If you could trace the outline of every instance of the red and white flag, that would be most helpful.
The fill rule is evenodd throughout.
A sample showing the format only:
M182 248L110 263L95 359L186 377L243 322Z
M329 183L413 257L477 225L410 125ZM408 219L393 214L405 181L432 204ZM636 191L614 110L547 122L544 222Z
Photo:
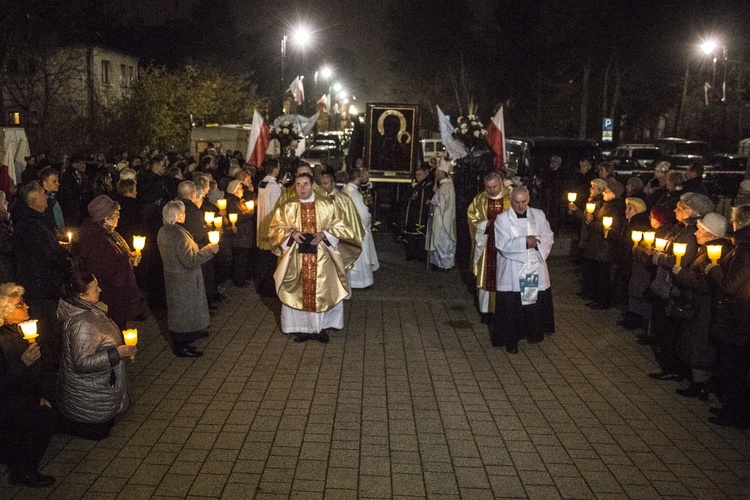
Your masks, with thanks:
M505 146L505 142L506 136L505 132L503 108L502 105L498 111L487 126L487 141L495 153L496 154L494 162L495 169L502 169L507 161L507 152Z
M246 160L248 164L258 167L262 166L270 141L270 128L258 111L255 109L251 129L249 136Z
M325 94L318 100L318 104L322 104L325 110L328 111L330 108L330 94Z
M304 89L302 79L305 77L297 76L293 81L288 89L297 104L302 104L304 101Z

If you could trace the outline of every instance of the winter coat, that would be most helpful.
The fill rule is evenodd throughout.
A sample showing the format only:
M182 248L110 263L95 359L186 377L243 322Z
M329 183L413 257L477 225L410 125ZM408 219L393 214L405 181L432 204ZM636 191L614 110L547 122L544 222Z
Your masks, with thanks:
M612 263L616 260L619 237L622 226L625 220L624 213L624 201L619 198L609 201L603 201L596 209L593 214L593 219L589 224L584 223L587 233L587 238L583 248L584 257L601 263ZM604 216L613 217L613 224L606 237L604 233L603 220Z
M688 320L681 322L680 341L680 355L682 362L688 366L706 369L712 368L716 361L716 350L710 339L710 334L712 314L712 300L713 290L709 279L704 272L706 268L711 262L707 255L706 246L701 246L695 258L688 267L682 267L679 273L673 276L673 284L679 291L679 298L675 299L681 304L687 305L693 312L693 316ZM732 245L726 238L707 243L711 245L718 244L723 245L723 250L728 252Z
M713 336L722 342L734 345L750 345L750 225L737 230L733 236L734 248L723 255L719 266L713 266L708 275L717 286L713 301L714 311L714 323L711 331Z
M59 296L60 287L67 278L70 267L70 263L68 253L58 242L54 228L47 223L44 214L32 209L25 205L21 204L16 211L17 218L14 222L13 247L17 265L17 275L18 281L26 290L25 296L30 299L52 299L56 300Z
M256 245L256 227L255 214L247 209L245 201L232 194L227 194L227 213L238 213L238 219L235 224L236 232L233 233L227 232L232 247L245 248L254 248ZM224 224L228 224L228 219L226 219Z
M101 301L108 305L108 316L118 325L122 326L139 315L141 311L140 293L136 281L133 265L129 251L118 246L114 236L110 234L98 223L87 217L82 224L79 234L79 258L82 270L94 274L98 280L101 290Z
M41 358L29 367L21 359L21 355L29 348L29 343L18 330L17 325L7 325L0 326L0 415L12 415L23 408L38 407L40 399L45 399L54 403L54 392L55 378L54 363L44 347L42 347Z
M678 225L679 228L674 235L670 238L664 252L656 252L654 256L654 261L657 265L671 269L676 264L676 258L672 253L673 243L684 243L687 245L685 254L681 259L681 267L689 267L697 254L698 246L695 235L698 218L690 218L683 224Z
M652 256L648 253L646 247L640 245L633 248L631 274L628 291L628 295L637 298L645 298L650 285L654 279L656 271L656 267L652 261ZM670 239L680 228L674 223L659 226L655 231L655 238Z
M118 222L117 231L129 245L132 245L134 235L146 236L146 229L142 217L142 210L143 212L142 202L136 198L118 196L117 200L120 205L120 217Z
M15 281L15 262L12 243L13 233L13 226L8 213L0 213L0 283L5 283Z
M101 423L109 421L128 408L130 401L124 363L120 359L117 347L124 344L121 332L100 308L95 305L79 299L60 299L58 303L57 316L64 326L63 349L57 387L57 402L59 411L70 420L83 423Z
M159 231L157 240L164 267L164 275L167 299L168 319L169 330L174 333L186 333L195 332L206 329L210 324L210 319L201 265L213 258L213 252L208 248L200 249L193 239L188 231L178 224L165 224Z

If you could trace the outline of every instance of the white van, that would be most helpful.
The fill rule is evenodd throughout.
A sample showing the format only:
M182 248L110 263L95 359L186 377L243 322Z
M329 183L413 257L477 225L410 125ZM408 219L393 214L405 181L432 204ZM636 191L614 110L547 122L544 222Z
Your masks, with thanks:
M20 182L21 175L25 167L25 158L31 155L30 149L27 137L24 129L19 127L4 127L0 129L0 161L9 167L9 175L15 184Z
M430 159L435 158L434 163L436 166L438 161L442 158L445 151L445 147L440 139L421 139L420 144L422 149L423 157L425 162L430 162Z

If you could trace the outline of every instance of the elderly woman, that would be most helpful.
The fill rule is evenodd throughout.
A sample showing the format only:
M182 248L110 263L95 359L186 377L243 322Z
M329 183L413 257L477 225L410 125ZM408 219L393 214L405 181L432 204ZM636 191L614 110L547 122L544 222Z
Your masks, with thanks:
M101 299L107 306L107 313L120 330L125 329L128 321L135 319L141 312L141 301L133 266L135 257L128 244L116 230L120 217L120 205L106 195L99 195L88 204L89 217L84 220L79 233L79 259L82 270L99 277L99 285L102 289Z
M593 300L596 296L596 292L593 271L593 267L589 259L584 257L582 264L582 290L577 294L585 299ZM581 252L585 250L588 240L591 236L588 226L584 221L587 214L583 211L574 203L569 203L568 207L572 215L581 222L579 245ZM587 203L595 204L595 211L599 209L603 202L602 195L608 184L602 179L597 178L590 181L589 192Z
M679 171L670 171L665 174L665 182L666 190L662 195L654 204L664 205L673 210L675 209L683 193L682 184L685 180L685 176L683 172Z
M681 324L679 340L680 361L691 370L691 380L688 388L676 390L676 394L687 397L697 397L704 402L708 399L709 391L707 384L716 361L716 348L709 338L711 319L713 290L704 269L712 262L707 253L707 245L721 245L723 251L728 253L732 245L725 237L728 222L722 215L710 213L697 222L696 241L699 246L696 256L688 266L684 267L675 265L672 270L674 274L674 286L679 292L679 297L672 300L671 306L680 308L685 320Z
M114 424L116 416L126 410L130 404L124 359L136 354L136 347L124 345L122 333L115 323L105 314L104 305L99 301L101 289L97 280L92 273L77 272L63 288L63 295L58 304L57 316L64 326L63 349L57 389L58 410L64 419L63 428L69 433L85 439L100 440L107 437Z
M55 375L50 358L38 343L31 343L22 337L18 324L29 319L28 308L23 299L24 288L13 283L0 284L0 421L0 462L9 465L9 483L15 486L46 487L55 483L54 477L39 474L39 465L52 436L56 418L51 402L54 394Z
M709 277L716 286L713 303L713 322L710 333L718 343L718 362L716 373L721 389L722 408L710 409L716 416L708 418L714 425L747 428L750 423L750 402L748 395L747 379L750 368L750 204L733 208L732 214L733 239L734 248L728 252L724 252L718 266L708 265L706 271Z
M203 353L190 344L199 338L208 336L206 329L211 325L201 265L212 258L218 251L218 244L208 244L200 249L190 234L182 225L185 220L185 205L180 201L169 201L163 209L163 225L158 234L158 246L164 265L164 275L167 297L168 320L169 328L173 341L173 351L177 357L199 358Z
M637 313L630 310L629 291L629 284L632 273L633 263L633 248L632 235L633 231L647 231L651 229L649 214L646 210L646 204L641 198L633 197L627 197L626 202L625 216L626 220L621 233L619 242L614 281L614 288L617 299L628 303L625 314L618 324L627 329L633 330L642 326L645 318Z
M248 286L252 275L251 263L252 251L255 247L255 218L254 211L249 210L244 200L244 186L241 180L235 179L228 184L227 191L227 213L238 213L238 218L232 230L233 234L229 236L232 252L232 278L235 286L243 288Z

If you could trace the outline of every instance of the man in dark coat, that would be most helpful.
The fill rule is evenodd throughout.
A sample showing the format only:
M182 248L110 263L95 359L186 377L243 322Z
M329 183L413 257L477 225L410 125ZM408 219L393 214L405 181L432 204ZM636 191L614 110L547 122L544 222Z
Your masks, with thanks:
M404 207L402 219L403 223L402 234L406 244L406 261L415 260L425 263L427 255L425 248L425 239L427 223L429 216L432 194L432 181L429 177L429 170L424 166L420 166L415 173L415 178L405 196L407 201Z
M61 206L57 199L60 186L59 179L59 175L57 171L51 167L47 166L42 169L39 174L39 181L48 199L48 208L45 214L48 221L61 232L66 228Z
M19 193L21 202L15 213L13 240L13 247L16 260L18 281L26 290L26 301L30 307L32 316L39 319L39 329L46 334L46 338L40 336L40 342L48 347L56 364L59 359L61 344L61 329L56 319L57 302L60 297L60 289L70 272L70 261L68 252L59 243L54 230L45 219L44 213L47 209L47 198L41 186L35 181L24 186Z
M82 158L74 155L71 159L71 164L62 174L60 181L60 189L58 199L62 209L64 219L69 226L78 226L85 215L85 209L90 197L90 187L86 171L86 165Z

